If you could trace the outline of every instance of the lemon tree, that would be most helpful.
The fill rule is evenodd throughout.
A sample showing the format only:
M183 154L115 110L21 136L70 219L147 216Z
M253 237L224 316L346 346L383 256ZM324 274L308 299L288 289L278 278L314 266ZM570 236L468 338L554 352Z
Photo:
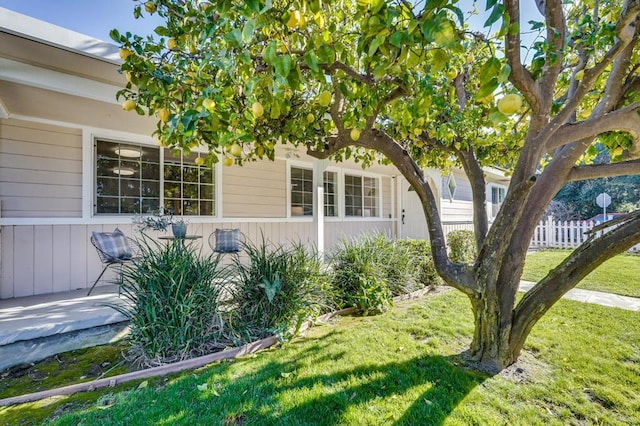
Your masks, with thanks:
M640 241L640 213L631 214L616 229L576 250L517 303L515 297L531 235L550 200L566 182L607 175L639 173L638 64L635 25L640 7L637 1L579 0L564 5L560 0L541 2L544 21L522 23L517 0L486 0L485 31L469 28L457 0L420 1L234 0L152 0L136 4L134 15L157 14L165 21L147 38L113 30L111 36L120 45L127 85L119 94L139 113L159 117L155 135L163 145L188 151L197 146L207 146L206 165L221 161L227 166L273 157L277 143L305 146L314 158L355 159L365 167L377 161L393 163L416 191L426 215L436 269L446 283L469 295L476 322L470 352L482 368L497 371L515 362L533 325L560 297L600 263ZM451 168L461 166L471 184L477 256L473 265L456 264L448 258L436 197L423 172L425 167ZM491 227L487 219L487 185L482 168L487 166L503 168L512 178L505 200ZM590 163L595 142L604 143L615 155L612 163L595 165ZM540 32L525 58L521 50L523 32Z

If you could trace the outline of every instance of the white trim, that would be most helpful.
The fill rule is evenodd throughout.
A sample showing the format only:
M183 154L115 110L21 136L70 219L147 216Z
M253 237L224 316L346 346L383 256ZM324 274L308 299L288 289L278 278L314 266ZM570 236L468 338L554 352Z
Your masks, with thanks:
M94 213L95 193L96 180L95 175L96 164L94 144L95 146L95 140L90 130L83 128L82 131L82 217L86 219L92 217Z
M48 225L103 225L132 223L133 216L129 215L123 216L96 216L87 219L78 217L79 218L0 218L0 226L17 226ZM195 216L186 216L183 218L191 223L268 223L313 222L310 216L298 218L223 218ZM395 219L368 217L368 218L351 217L343 219L332 218L333 220L326 219L325 222L332 222L336 223L347 222L393 222Z
M0 7L0 29L4 32L28 39L90 57L118 65L122 62L118 55L118 47L112 44L47 22Z
M116 99L116 92L124 88L121 87L67 74L38 67L18 62L3 58L0 58L0 80L7 81L52 91L100 101L113 104L120 104Z
M508 190L507 186L491 182L486 185L487 197L487 212L488 220L491 221L497 217L493 213L493 188L503 189L505 197ZM503 205L501 201L500 206Z

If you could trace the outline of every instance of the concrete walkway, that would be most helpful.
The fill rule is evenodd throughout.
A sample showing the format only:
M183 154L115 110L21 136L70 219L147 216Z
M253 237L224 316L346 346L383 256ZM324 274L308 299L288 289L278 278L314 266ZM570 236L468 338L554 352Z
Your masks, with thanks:
M574 288L566 293L563 298L576 301L600 305L634 311L640 311L640 298L636 298L597 291L580 289ZM525 292L532 288L535 284L534 282L522 281L518 290Z

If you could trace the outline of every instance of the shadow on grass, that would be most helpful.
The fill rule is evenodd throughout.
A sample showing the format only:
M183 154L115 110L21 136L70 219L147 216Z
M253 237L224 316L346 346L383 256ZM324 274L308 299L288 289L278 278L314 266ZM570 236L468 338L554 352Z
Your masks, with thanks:
M65 418L60 424L132 424L157 424L284 425L384 424L411 425L441 425L468 393L488 377L462 368L457 356L426 355L421 357L405 358L397 362L373 363L366 359L385 359L385 356L368 357L366 351L362 355L363 362L354 359L352 351L334 344L342 332L332 332L320 339L302 339L276 351L212 366L180 377L157 387L153 385L141 390L135 390L116 396L117 404ZM208 385L204 391L201 386L205 381Z

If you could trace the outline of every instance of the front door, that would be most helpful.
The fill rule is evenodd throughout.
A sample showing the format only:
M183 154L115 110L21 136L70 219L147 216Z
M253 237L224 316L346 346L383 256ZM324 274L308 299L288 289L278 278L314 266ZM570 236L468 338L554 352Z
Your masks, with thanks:
M401 203L402 201L400 234L401 238L422 239L428 239L428 235L427 224L420 200L416 193L405 179L401 179Z

